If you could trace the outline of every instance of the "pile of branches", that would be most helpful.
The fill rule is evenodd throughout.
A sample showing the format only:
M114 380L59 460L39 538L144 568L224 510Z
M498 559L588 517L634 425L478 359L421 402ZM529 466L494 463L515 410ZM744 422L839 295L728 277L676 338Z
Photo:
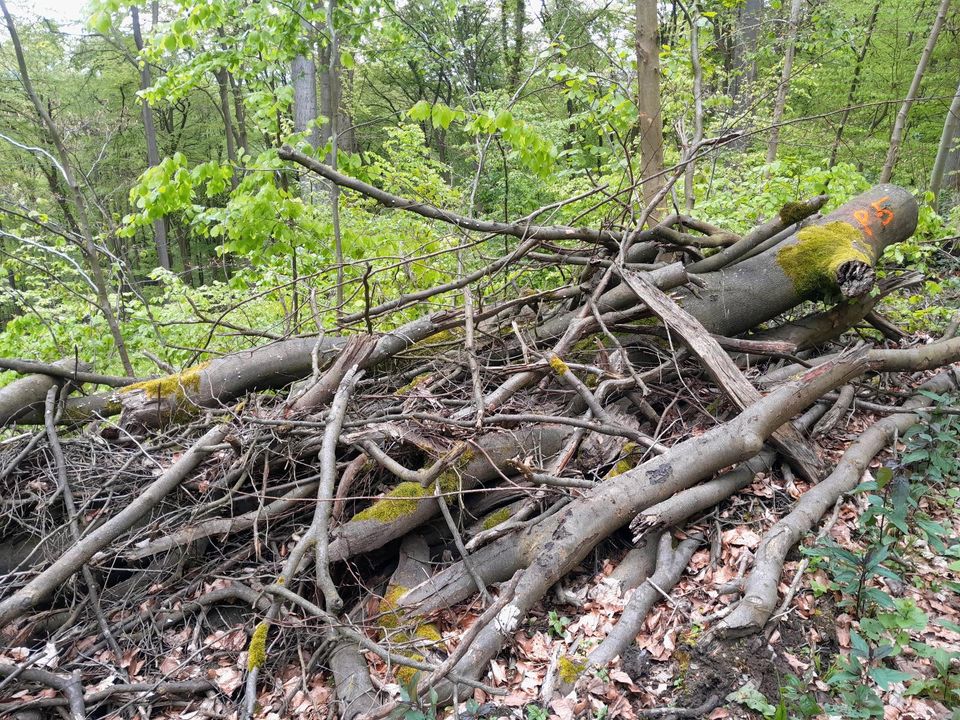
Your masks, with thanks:
M399 704L383 691L391 675L415 696L456 704L479 689L497 695L485 676L531 610L604 542L634 538L613 576L622 593L635 589L609 637L551 665L546 698L616 660L635 638L650 608L677 582L699 543L696 521L781 461L807 488L763 539L736 603L709 630L713 639L761 632L781 602L778 592L786 554L860 479L874 457L929 409L925 395L890 401L886 381L941 393L957 386L955 323L937 342L915 344L875 310L880 297L923 280L916 272L891 272L878 284L873 268L886 245L907 239L916 229L917 205L907 191L880 185L823 218L824 196L792 204L742 237L687 216L672 215L639 231L480 221L382 192L285 147L281 156L354 193L474 232L517 238L510 252L441 286L394 299L341 320L366 331L287 338L155 379L100 376L76 358L51 365L10 359L2 363L26 376L0 391L0 422L13 427L0 455L2 494L0 711L31 717L140 709L142 715L192 706L198 696L216 697L244 718L259 714L258 703L296 667L296 690L322 675L338 718L387 717ZM522 266L563 269L569 284L485 302L471 293L478 284ZM817 439L856 405L882 414L831 467L824 463ZM196 637L201 627L219 633L217 648L245 662L242 681L181 672L204 659ZM426 314L394 330L376 332L380 318L442 296L462 299L452 309ZM469 602L476 621L445 639L435 623L438 612ZM844 332L867 322L883 341L843 343ZM830 309L798 316L795 309L808 300L830 300Z

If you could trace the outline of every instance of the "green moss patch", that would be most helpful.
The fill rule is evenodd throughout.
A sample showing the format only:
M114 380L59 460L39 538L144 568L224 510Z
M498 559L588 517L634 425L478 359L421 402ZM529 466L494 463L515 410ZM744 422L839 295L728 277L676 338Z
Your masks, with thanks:
M390 522L404 516L411 514L417 510L420 500L432 495L434 490L421 487L419 483L413 482L402 482L394 488L381 499L376 501L369 507L354 516L351 521L374 520L384 523Z
M786 226L792 225L799 222L805 218L810 214L805 204L800 202L788 202L783 205L779 211L779 216L783 224Z
M559 659L557 667L559 677L564 683L570 685L574 684L587 667L586 662L577 660L568 656L564 656Z
M435 481L425 488L416 482L405 481L398 484L381 499L376 501L369 507L354 516L350 521L375 520L384 524L413 513L418 509L420 501L435 496L437 484L448 503L452 502L452 495L460 490L460 472L473 459L473 452L468 448L463 450L454 466L447 469Z
M621 458L606 475L606 479L614 478L634 468L640 458L640 454L636 443L632 442L628 442L623 445Z
M802 229L797 234L798 243L782 249L777 253L777 261L784 272L791 280L798 295L804 298L828 296L837 290L836 280L838 269L847 262L860 262L872 266L876 259L872 248L863 239L860 232L849 223L838 221Z
M411 632L407 630L396 630L402 626L401 613L395 609L401 598L408 592L408 588L397 585L390 585L380 603L380 625L383 630L382 635L393 643L412 643L419 641L423 643L434 644L442 642L442 635L437 627L431 623L420 623ZM409 685L416 677L420 671L414 668L403 666L394 669L394 676L405 685ZM422 662L426 659L421 653L411 650L405 650L398 654L413 660ZM395 632L386 632L393 629Z
M558 375L562 375L569 372L569 368L565 362L559 357L553 354L549 359L549 363L554 372Z
M124 394L142 391L150 399L182 398L199 391L202 373L210 365L209 361L187 368L181 372L154 379L132 384L121 388L119 392Z
M506 521L512 516L512 512L509 506L499 509L489 514L483 519L482 526L483 530L489 530Z
M265 621L261 621L256 627L250 641L248 653L248 672L263 666L266 660L266 642L268 634L269 624Z
M432 377L431 373L422 373L413 378L410 382L394 391L394 396L402 396L407 394Z

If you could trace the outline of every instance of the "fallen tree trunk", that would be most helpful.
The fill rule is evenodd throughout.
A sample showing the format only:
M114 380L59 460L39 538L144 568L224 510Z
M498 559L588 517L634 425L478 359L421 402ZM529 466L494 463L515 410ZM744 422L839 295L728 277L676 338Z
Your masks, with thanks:
M750 329L796 306L803 300L828 297L849 298L862 296L873 286L873 267L886 246L909 238L917 227L918 205L910 192L893 185L880 185L864 193L826 216L815 224L801 230L765 252L726 269L700 275L705 287L680 292L678 302L710 331L723 335L735 335Z
M33 374L15 381L0 389L0 427L19 421L21 418L33 416L36 420L32 424L43 424L44 402L48 391L58 383L68 380L84 381L82 377L91 365L70 359L63 359L46 368L40 363L22 363L9 361L5 364L5 368Z
M917 206L912 196L900 187L884 184L864 193L810 227L801 230L769 250L730 268L697 276L703 287L680 290L678 303L711 332L732 336L754 327L813 297L858 297L872 286L874 264L886 245L909 238L916 226ZM322 360L334 357L346 341L343 337L307 338L284 341L205 362L176 374L123 387L113 393L78 399L66 405L63 419L74 422L122 413L124 424L135 427L158 427L170 421L195 415L199 409L220 407L250 390L280 387L310 375L317 355ZM442 313L412 322L379 338L376 348L361 362L361 369L369 369L456 323L457 313ZM594 303L599 313L619 312L636 304L636 296L628 286L621 284L601 294ZM534 344L541 345L560 337L570 326L575 314L562 314L531 329ZM668 289L686 281L685 276L667 268L652 273L659 288ZM20 423L37 424L43 421L37 412L21 411ZM9 412L0 414L0 422L10 422ZM812 212L817 202L799 212Z

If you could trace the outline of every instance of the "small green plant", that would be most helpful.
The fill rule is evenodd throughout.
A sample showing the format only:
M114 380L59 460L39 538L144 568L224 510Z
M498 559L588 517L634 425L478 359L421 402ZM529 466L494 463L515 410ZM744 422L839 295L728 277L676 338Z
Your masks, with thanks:
M822 714L823 710L815 695L807 690L807 683L802 679L790 673L786 678L786 683L781 689L781 704L787 709L787 718L812 718Z
M526 720L548 720L549 716L549 711L545 708L535 703L531 703L525 706L525 716Z
M859 520L860 552L854 552L829 541L805 551L811 558L811 567L823 567L831 578L830 586L819 590L839 593L838 606L849 609L860 622L852 632L850 654L838 657L826 678L835 696L824 707L825 712L849 718L883 718L885 706L880 694L896 683L906 683L906 695L930 697L957 711L960 706L960 652L948 650L916 640L926 628L930 618L911 599L890 596L888 584L920 583L920 578L910 577L912 557L925 547L945 557L960 557L960 546L944 543L951 531L931 518L926 510L938 507L956 513L958 495L956 487L960 472L960 420L956 415L933 413L926 423L912 427L904 436L906 450L899 463L878 469L873 480L861 484L854 492L862 494L867 505ZM929 661L933 671L919 678L894 666L894 659L906 652ZM798 685L785 691L792 708L798 708L805 697ZM952 402L949 397L924 392L934 406ZM957 583L936 579L933 584L956 591ZM949 564L952 570L960 569L960 560ZM887 586L875 581L882 578L888 581Z
M562 638L571 621L568 617L559 615L556 611L548 611L548 625L551 634L558 638Z
M764 717L773 720L780 720L780 716L778 711L778 707L771 704L763 694L752 684L748 682L733 692L726 696L726 700L732 702L739 704L758 713ZM784 720L787 715L783 715Z

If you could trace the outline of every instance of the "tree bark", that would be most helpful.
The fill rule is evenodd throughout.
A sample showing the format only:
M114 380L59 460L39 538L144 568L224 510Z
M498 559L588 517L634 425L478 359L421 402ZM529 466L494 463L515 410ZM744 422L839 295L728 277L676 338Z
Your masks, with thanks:
M940 193L948 158L952 152L956 152L956 146L960 141L960 85L958 85L956 93L947 112L933 168L931 173L930 190L936 197L936 202L940 205Z
M736 29L733 35L732 69L733 75L729 85L729 93L734 100L734 113L741 114L750 102L747 87L753 82L756 72L756 65L754 57L757 47L757 41L762 20L763 6L762 0L746 0L739 9Z
M526 19L525 4L525 0L513 0L514 4L513 31L513 45L510 66L510 73L508 82L508 86L511 90L519 87L524 51L524 30Z
M635 47L638 75L638 90L637 101L642 169L639 175L644 178L642 194L645 208L649 206L666 182L661 174L663 170L663 133L660 97L658 25L657 1L653 0L635 0ZM652 220L667 214L665 201L651 213Z
M728 268L699 276L705 286L696 290L680 290L678 300L681 306L693 315L711 332L721 335L735 335L755 327L807 299L836 294L845 297L855 297L869 290L873 264L886 246L910 237L915 230L918 216L918 206L910 192L893 185L879 185L831 213L814 225L797 232L776 246ZM835 244L824 239L818 240L817 228L839 231L849 239ZM834 253L847 253L852 247L858 258L849 265ZM804 277L807 271L816 268L817 281ZM821 242L826 254L813 250Z
M779 125L785 112L786 100L791 80L792 68L798 32L798 28L801 6L801 0L791 0L790 14L785 38L784 61L781 77L774 105L771 126L771 130L766 157L766 163L770 164L775 160L779 141Z
M857 55L847 101L838 124L836 136L831 152L829 163L830 169L835 165L847 121L851 112L853 103L855 102L860 83L864 61L870 46L880 7L882 0L877 0L874 6L866 28L863 44Z

